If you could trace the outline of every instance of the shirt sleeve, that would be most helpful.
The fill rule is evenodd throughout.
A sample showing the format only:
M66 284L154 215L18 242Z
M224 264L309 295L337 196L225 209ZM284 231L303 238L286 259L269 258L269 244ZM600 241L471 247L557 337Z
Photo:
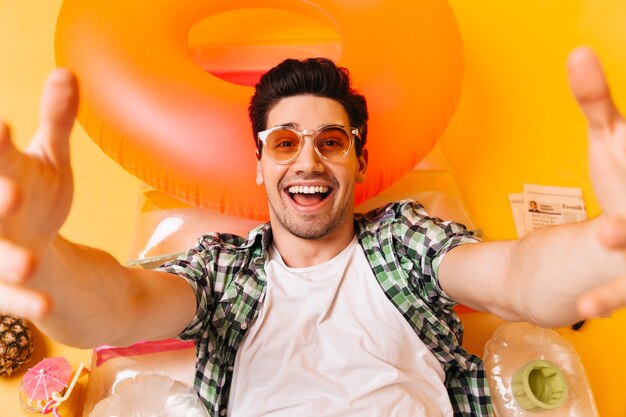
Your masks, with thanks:
M401 262L411 268L411 283L426 302L452 306L456 303L441 288L438 278L439 268L445 254L459 245L479 242L480 240L474 233L461 224L453 221L444 221L438 218L429 216L425 209L418 203L414 201L408 201L400 204L397 217L398 221L395 226L396 231L395 235L401 245Z

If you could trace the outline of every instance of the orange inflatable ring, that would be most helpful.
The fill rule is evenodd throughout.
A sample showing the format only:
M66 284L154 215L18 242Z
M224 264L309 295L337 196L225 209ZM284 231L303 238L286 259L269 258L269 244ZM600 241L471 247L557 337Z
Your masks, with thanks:
M68 67L77 74L81 85L81 105L78 120L92 139L110 156L130 172L148 184L186 202L226 214L253 219L267 219L268 211L263 189L255 184L254 146L246 110L253 88L227 81L215 75L219 70L208 73L189 46L189 32L204 20L217 16L234 16L231 26L252 36L278 26L281 22L260 18L268 10L283 11L314 20L334 31L340 40L336 60L351 70L355 86L367 97L371 116L368 140L370 160L365 184L357 188L356 203L364 201L390 185L411 169L431 148L443 132L455 109L461 90L463 67L462 45L454 14L446 1L336 0L183 0L175 2L168 0L64 0L58 17L55 48L58 65ZM253 26L237 24L237 12L259 13L259 18ZM261 72L288 56L272 56L252 71Z

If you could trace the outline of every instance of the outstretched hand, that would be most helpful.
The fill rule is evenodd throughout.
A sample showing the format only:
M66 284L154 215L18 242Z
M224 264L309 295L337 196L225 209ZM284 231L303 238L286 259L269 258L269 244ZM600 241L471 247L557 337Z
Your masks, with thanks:
M626 257L626 121L615 106L605 77L598 59L589 48L579 48L571 53L568 62L568 71L571 89L587 120L589 133L589 168L594 190L603 212L606 216L600 224L599 239L607 249L622 251ZM606 315L618 308L626 306L626 276L600 286L581 297L578 303L579 314L587 317Z
M46 82L41 99L40 126L27 149L21 152L12 143L9 128L4 123L0 123L0 309L28 318L41 317L49 307L49 302L44 294L28 287L28 280L38 273L38 266L56 238L59 230L68 215L72 199L73 187L69 150L69 137L78 109L78 87L75 77L66 70L57 70L51 74Z

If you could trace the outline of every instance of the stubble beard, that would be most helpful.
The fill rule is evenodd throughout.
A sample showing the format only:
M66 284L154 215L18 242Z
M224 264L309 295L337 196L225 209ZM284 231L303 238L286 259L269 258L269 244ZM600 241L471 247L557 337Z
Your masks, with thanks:
M339 206L337 212L333 209L327 216L318 214L307 215L304 219L291 217L288 212L280 210L270 199L269 203L277 221L286 230L293 235L301 239L312 240L321 239L328 236L339 227L346 215L350 201L354 199L354 190L346 198L346 200Z
M297 220L283 213L276 212L277 219L284 229L293 235L301 239L312 240L321 239L329 235L337 229L345 215L347 209L345 205L331 216L327 218L322 218L325 216L315 215L307 216L305 220Z

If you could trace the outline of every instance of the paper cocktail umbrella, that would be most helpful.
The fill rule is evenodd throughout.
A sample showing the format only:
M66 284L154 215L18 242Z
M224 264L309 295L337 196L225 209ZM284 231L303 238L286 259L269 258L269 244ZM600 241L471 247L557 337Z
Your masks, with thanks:
M71 365L65 358L58 357L44 359L25 373L22 380L21 387L22 393L32 401L47 401L51 398L53 393L61 393L68 386L73 372Z

